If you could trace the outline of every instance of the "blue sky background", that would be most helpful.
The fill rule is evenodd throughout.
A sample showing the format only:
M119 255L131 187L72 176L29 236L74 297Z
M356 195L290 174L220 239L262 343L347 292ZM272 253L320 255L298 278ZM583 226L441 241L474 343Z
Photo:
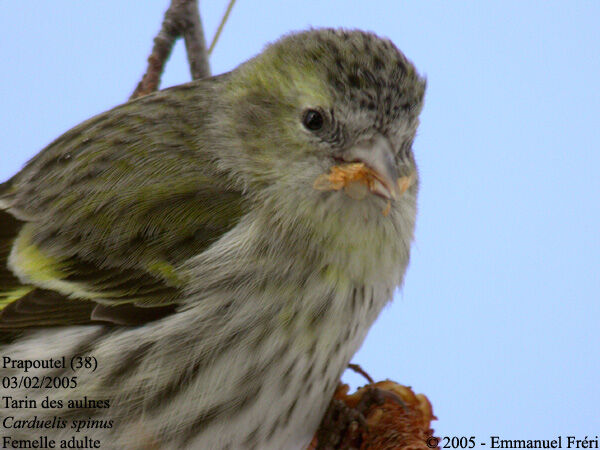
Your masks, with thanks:
M405 287L381 316L355 359L376 379L392 378L428 395L439 419L434 425L438 435L473 436L486 442L492 434L508 439L552 439L561 434L593 438L600 435L600 275L600 87L600 1L506 1L319 1L239 0L210 63L215 74L232 69L284 33L314 25L368 29L392 39L428 78L427 99L415 148L422 180L416 239ZM0 2L0 181L9 177L45 145L76 124L126 100L141 77L168 0L140 1L107 0L67 1ZM177 46L163 79L163 87L190 80L182 44ZM208 35L212 36L227 2L201 1L202 16ZM354 385L363 383L359 377L346 376Z

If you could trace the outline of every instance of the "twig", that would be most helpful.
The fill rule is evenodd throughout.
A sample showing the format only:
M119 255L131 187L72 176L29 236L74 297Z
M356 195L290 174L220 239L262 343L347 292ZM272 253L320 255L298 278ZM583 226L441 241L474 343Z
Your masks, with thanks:
M213 38L208 50L208 54L210 55L214 49L226 22L227 22L229 16L234 5L236 0L230 0L225 13Z
M183 30L183 35L185 43L191 75L193 80L209 77L211 73L206 43L197 1L189 1L183 0L183 3L188 4L184 8L187 19L189 20ZM176 2L179 0L173 0Z
M375 382L372 378L360 365L351 363L349 365L348 363L348 368L354 371L355 372L360 374L367 379L368 382L372 384Z
M172 0L171 4L165 14L161 29L155 38L152 52L148 59L148 65L147 70L129 99L134 99L148 94L157 90L160 83L160 79L166 62L171 52L176 39L182 36L184 37L192 78L197 79L210 76L210 70L204 35L199 13L197 0Z

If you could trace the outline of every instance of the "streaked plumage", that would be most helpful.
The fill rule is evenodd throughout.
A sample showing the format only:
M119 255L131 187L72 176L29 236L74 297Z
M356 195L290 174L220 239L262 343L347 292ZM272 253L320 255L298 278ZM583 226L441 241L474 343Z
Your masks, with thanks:
M102 440L104 448L306 448L340 376L379 313L402 281L408 261L416 214L417 181L391 205L388 215L382 215L397 176L417 175L412 149L426 84L408 60L388 41L364 32L323 29L289 35L228 74L161 91L123 105L80 124L53 142L0 188L0 327L13 342L2 347L3 354L22 359L94 354L99 364L95 374L80 374L77 389L10 391L13 397L68 399L78 398L111 399L107 410L15 410L16 417L36 415L114 421L111 428L86 430L86 434ZM340 192L323 192L313 188L314 181L336 164L359 160L382 173L381 193L357 201ZM323 127L310 130L304 122L307 110L319 111ZM71 371L38 371L34 375L68 376ZM70 429L44 432L54 438L72 435Z

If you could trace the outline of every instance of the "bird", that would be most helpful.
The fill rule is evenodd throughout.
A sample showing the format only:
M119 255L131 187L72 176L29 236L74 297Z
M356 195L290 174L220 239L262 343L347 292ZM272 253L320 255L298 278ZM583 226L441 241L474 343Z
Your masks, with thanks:
M3 356L1 396L8 419L3 430L9 439L51 439L58 443L85 438L107 449L222 449L307 449L342 375L379 313L403 283L415 230L419 180L413 148L427 83L409 59L388 39L357 29L316 28L287 34L232 71L148 94L91 118L57 138L0 187L0 344ZM21 399L28 407L12 408Z

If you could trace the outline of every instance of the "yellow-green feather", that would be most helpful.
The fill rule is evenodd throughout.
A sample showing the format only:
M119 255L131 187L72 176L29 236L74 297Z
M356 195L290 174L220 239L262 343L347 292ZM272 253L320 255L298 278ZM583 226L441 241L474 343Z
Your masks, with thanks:
M28 286L24 286L18 288L2 292L0 292L0 310L1 310L14 301L18 300L33 290L34 290L34 287Z

